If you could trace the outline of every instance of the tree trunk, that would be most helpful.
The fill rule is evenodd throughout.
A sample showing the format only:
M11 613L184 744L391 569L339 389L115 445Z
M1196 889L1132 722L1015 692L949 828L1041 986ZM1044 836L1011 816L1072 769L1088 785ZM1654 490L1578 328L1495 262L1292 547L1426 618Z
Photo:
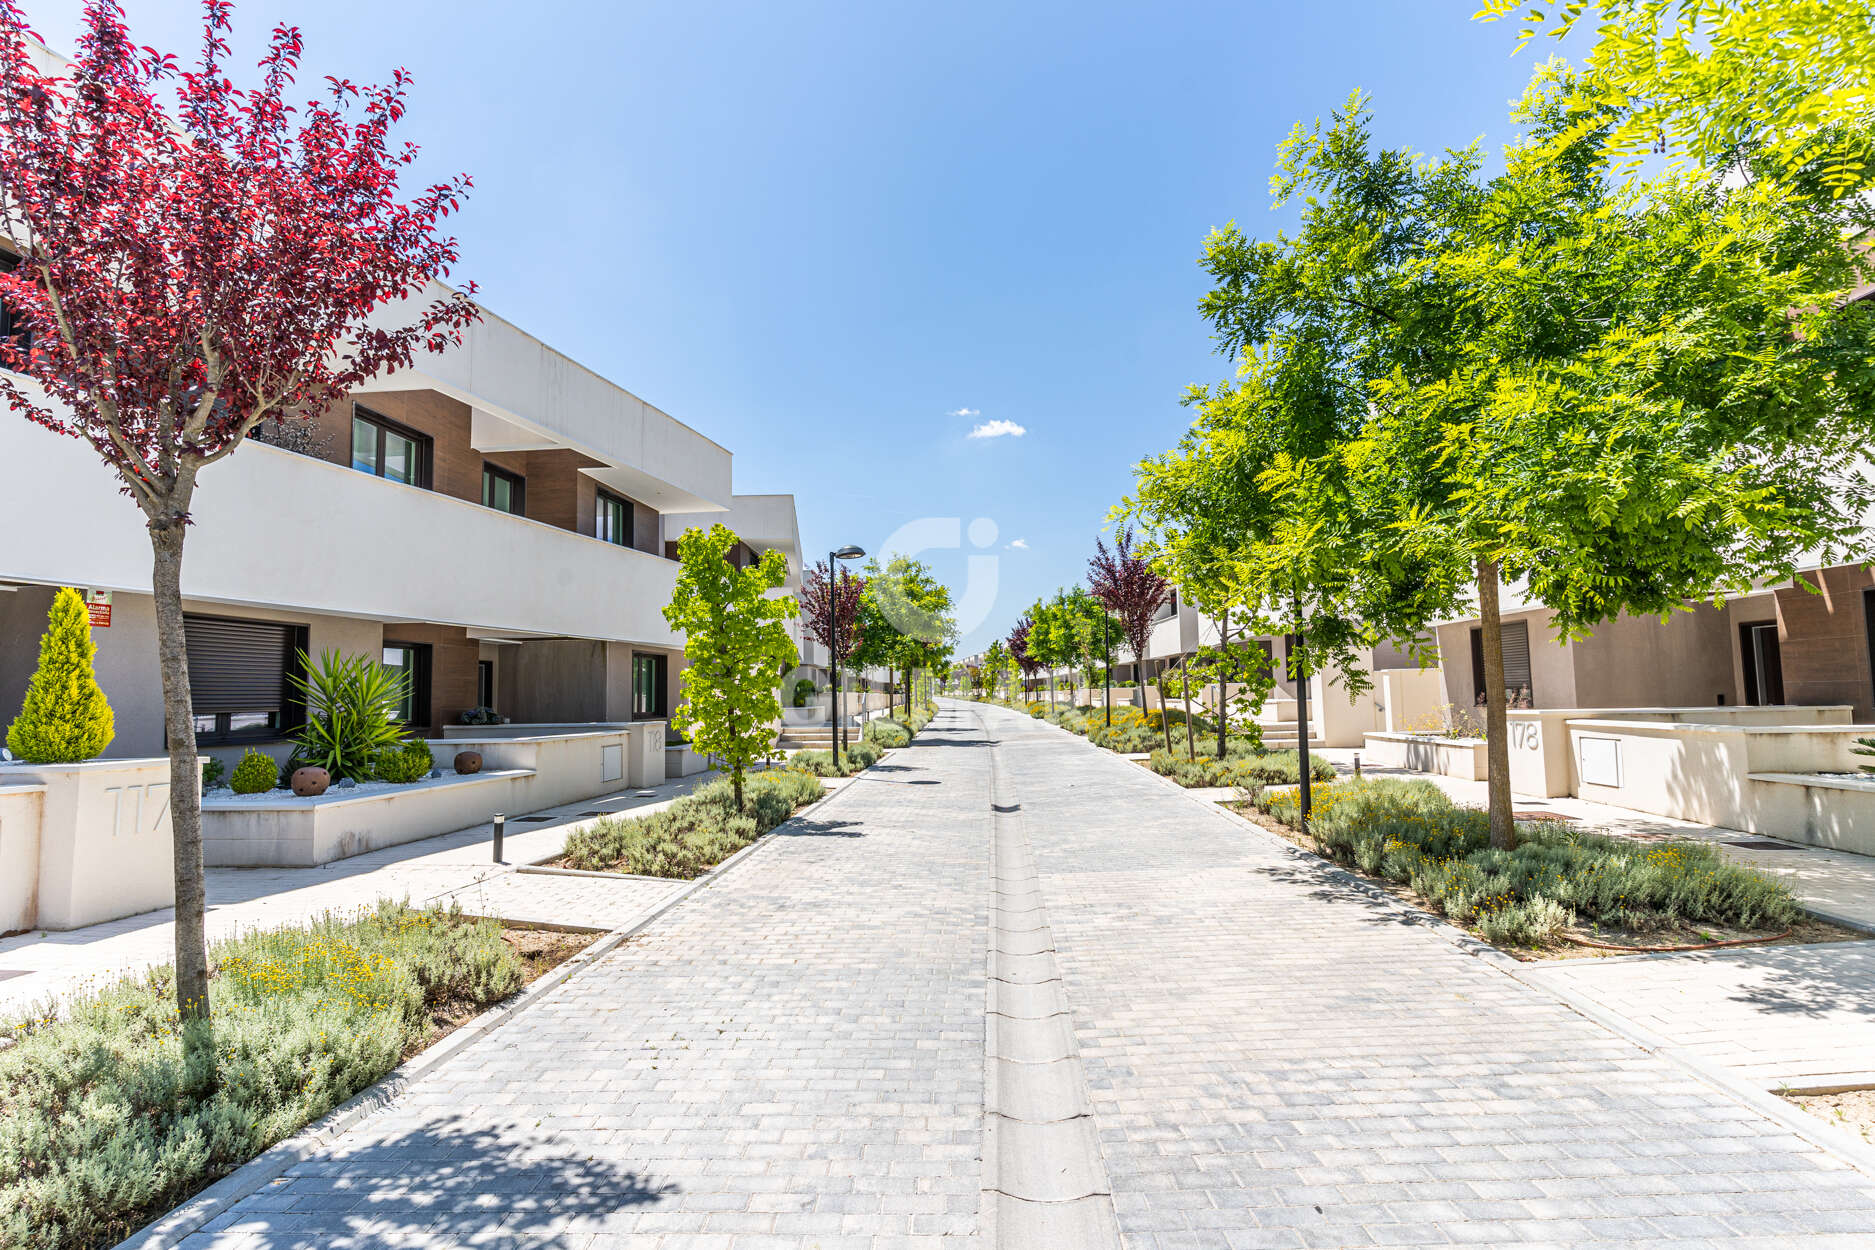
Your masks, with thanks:
M1160 698L1160 707L1162 727L1165 740L1165 749L1169 757L1172 751L1172 742L1170 734L1169 709L1164 680L1164 667L1159 672L1156 684Z
M1489 822L1492 847L1510 850L1516 843L1509 780L1507 710L1505 695L1499 607L1499 570L1496 561L1478 560L1477 567L1486 700L1487 780Z
M1193 724L1191 690L1190 686L1191 676L1189 665L1189 656L1182 665L1181 680L1185 709L1185 719L1188 750L1188 759L1195 761L1195 736Z
M1221 616L1220 645L1221 649L1217 673L1218 690L1217 699L1217 757L1221 763L1227 758L1227 697L1228 671L1225 663L1229 654L1228 611Z
M175 992L178 1010L183 1020L206 1023L211 1016L205 924L205 888L200 805L201 772L195 737L180 584L185 530L178 507L176 518L149 522L153 553L153 595L170 769L170 811L174 856Z
M1296 690L1297 712L1299 795L1299 807L1303 833L1308 833L1308 823L1312 813L1312 765L1309 742L1309 676L1306 665L1295 658L1304 641L1304 635L1299 632L1291 636L1290 651L1287 661L1288 672Z

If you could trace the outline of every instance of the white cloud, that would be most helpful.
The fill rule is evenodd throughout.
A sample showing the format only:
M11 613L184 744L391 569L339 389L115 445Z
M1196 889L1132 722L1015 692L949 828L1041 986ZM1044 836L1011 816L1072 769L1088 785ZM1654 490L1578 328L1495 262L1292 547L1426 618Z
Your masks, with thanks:
M974 417L980 414L980 410L973 409L968 407L960 407L959 409L950 411L947 415L956 418L965 418Z
M972 439L987 439L1007 436L1016 437L1024 436L1027 432L1025 426L1003 419L995 419L975 426L969 433L968 437Z
M1021 537L1011 541L1008 545L1009 549L1022 550L1029 550L1029 544Z

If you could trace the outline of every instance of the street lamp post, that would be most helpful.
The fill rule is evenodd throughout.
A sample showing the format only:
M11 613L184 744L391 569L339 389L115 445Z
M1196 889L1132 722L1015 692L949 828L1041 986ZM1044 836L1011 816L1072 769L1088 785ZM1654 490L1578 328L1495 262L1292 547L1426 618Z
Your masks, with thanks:
M830 723L832 744L833 769L836 776L841 772L840 756L841 738L844 727L841 711L841 698L839 664L837 561L862 558L866 553L860 547L850 544L829 552L828 565L828 594L830 657L832 676L832 714Z
M1109 636L1109 616L1103 609L1102 620L1103 662L1105 683L1105 725L1111 728L1111 694L1112 690L1111 661L1112 652Z

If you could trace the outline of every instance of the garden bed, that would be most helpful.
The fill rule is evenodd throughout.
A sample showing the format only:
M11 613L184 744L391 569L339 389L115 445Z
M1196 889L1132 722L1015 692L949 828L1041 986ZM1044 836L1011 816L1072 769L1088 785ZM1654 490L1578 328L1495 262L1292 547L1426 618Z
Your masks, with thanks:
M1458 805L1431 783L1381 780L1337 783L1317 789L1310 835L1299 832L1294 791L1265 790L1255 802L1230 805L1256 822L1414 904L1521 958L1607 957L1652 947L1695 948L1718 942L1787 943L1855 940L1866 936L1816 920L1804 913L1783 884L1748 868L1727 862L1710 843L1638 842L1577 832L1548 821L1518 822L1519 848L1509 852L1488 846L1488 818L1483 811Z
M239 936L212 947L212 1071L202 1056L186 1054L167 966L70 1000L54 1013L0 1022L0 1213L0 1244L32 1250L86 1250L113 1244L384 1077L390 1070L581 950L593 936L514 928L386 901L373 911Z
M1875 1145L1875 1089L1858 1089L1826 1094L1808 1094L1788 1093L1783 1095L1787 1100L1819 1119L1847 1132L1868 1144Z
M675 879L695 879L789 818L797 809L819 800L825 792L818 776L792 766L747 774L744 787L744 811L736 812L731 779L722 777L654 813L608 817L572 832L562 854L543 866L572 870Z

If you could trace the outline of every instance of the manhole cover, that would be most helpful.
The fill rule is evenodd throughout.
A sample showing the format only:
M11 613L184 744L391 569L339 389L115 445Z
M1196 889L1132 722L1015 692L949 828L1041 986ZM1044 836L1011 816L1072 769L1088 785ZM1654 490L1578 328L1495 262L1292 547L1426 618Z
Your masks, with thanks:
M555 817L540 815L534 816L525 816L513 818L513 823L544 823L555 819Z
M1742 849L1769 851L1798 851L1809 849L1804 847L1771 840L1745 840L1727 842L1726 845Z

